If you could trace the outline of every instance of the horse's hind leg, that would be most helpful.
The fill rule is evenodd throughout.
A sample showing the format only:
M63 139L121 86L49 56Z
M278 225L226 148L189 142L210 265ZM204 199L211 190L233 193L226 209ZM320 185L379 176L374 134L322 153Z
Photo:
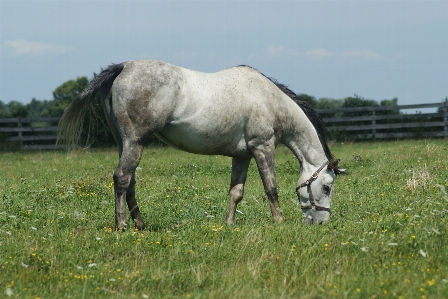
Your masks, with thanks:
M226 224L233 224L236 210L238 203L242 200L244 192L244 186L246 179L249 165L251 159L243 159L234 157L232 160L232 170L230 188L229 192L230 198L229 205L227 210L226 219Z
M113 175L114 180L115 198L115 225L117 230L122 230L126 229L126 202L131 212L131 215L134 220L135 224L138 229L143 229L144 225L135 197L135 170L140 161L143 149L143 145L136 141L125 140L123 143L123 149L121 154L119 163Z
M135 228L139 230L143 230L145 227L137 202L135 198L135 169L132 175L130 185L127 192L126 193L126 200L128 207L129 210L134 223Z
M123 142L118 131L113 119L114 118L111 113L112 109L112 97L109 90L102 94L102 104L109 127L117 143L120 160L119 162L129 166L118 166L114 174L114 181L116 208L115 221L116 229L120 230L126 228L125 217L124 196L126 201L136 228L140 230L144 229L145 225L142 219L140 211L135 198L135 169L137 165L131 173L131 177L127 188L127 178L128 174L124 175L123 169L132 168L135 163L130 163L126 161L140 160L142 150L142 146L127 146L125 155L132 157L132 159L126 158L122 158L124 150Z
M136 228L140 229L144 229L145 226L135 198L135 170L141 157L143 147L136 142L127 141L125 147L115 123L113 122L114 117L112 114L112 97L108 89L105 93L103 90L102 98L102 104L109 127L117 143L120 161L114 173L115 205L115 225L117 230L122 230L126 228L126 218L125 201L129 209Z

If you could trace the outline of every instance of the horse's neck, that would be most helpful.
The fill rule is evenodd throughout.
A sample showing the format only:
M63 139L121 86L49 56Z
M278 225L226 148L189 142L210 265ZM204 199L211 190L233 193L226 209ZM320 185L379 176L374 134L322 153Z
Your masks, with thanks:
M302 111L301 114L294 129L290 134L287 146L288 146L300 162L303 172L313 172L328 160L315 128Z

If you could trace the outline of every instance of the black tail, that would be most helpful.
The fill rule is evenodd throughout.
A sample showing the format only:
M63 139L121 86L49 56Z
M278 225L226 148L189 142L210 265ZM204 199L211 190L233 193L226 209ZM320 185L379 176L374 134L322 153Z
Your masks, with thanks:
M113 64L91 80L88 84L72 101L66 108L59 122L58 135L57 144L63 139L69 149L77 145L82 131L84 115L91 106L91 101L97 92L101 89L105 88L110 89L116 77L121 73L124 68L124 63L119 64Z

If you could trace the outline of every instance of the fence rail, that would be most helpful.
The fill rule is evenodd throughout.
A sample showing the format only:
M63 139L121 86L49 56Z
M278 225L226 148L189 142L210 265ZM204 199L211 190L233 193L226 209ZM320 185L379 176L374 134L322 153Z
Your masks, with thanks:
M18 117L16 118L8 118L0 119L0 133L17 133L17 136L10 136L6 137L6 141L15 142L19 143L20 150L36 150L59 149L64 147L61 145L54 145L57 138L57 133L58 128L57 124L59 120L59 117L38 118L24 118Z
M325 124L328 130L340 138L344 138L353 140L376 139L401 138L442 137L448 138L448 102L442 102L440 103L432 103L411 105L389 106L360 107L350 108L322 109L316 110L323 118ZM417 109L423 108L437 108L438 112L407 114L402 110Z

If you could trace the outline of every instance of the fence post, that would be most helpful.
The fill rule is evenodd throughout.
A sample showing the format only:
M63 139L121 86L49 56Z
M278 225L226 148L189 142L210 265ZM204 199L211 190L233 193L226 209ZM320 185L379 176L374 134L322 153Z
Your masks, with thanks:
M18 135L20 147L20 149L21 151L23 146L22 137L22 131L19 129ZM18 118L18 128L22 128L22 118L20 115Z
M448 101L446 101L445 100L444 105L442 108L443 113L444 131L444 138L447 139L448 137L448 107Z
M372 112L372 139L376 140L374 139L376 139L375 134L376 136L376 128L375 130L376 122L376 113L374 109Z

